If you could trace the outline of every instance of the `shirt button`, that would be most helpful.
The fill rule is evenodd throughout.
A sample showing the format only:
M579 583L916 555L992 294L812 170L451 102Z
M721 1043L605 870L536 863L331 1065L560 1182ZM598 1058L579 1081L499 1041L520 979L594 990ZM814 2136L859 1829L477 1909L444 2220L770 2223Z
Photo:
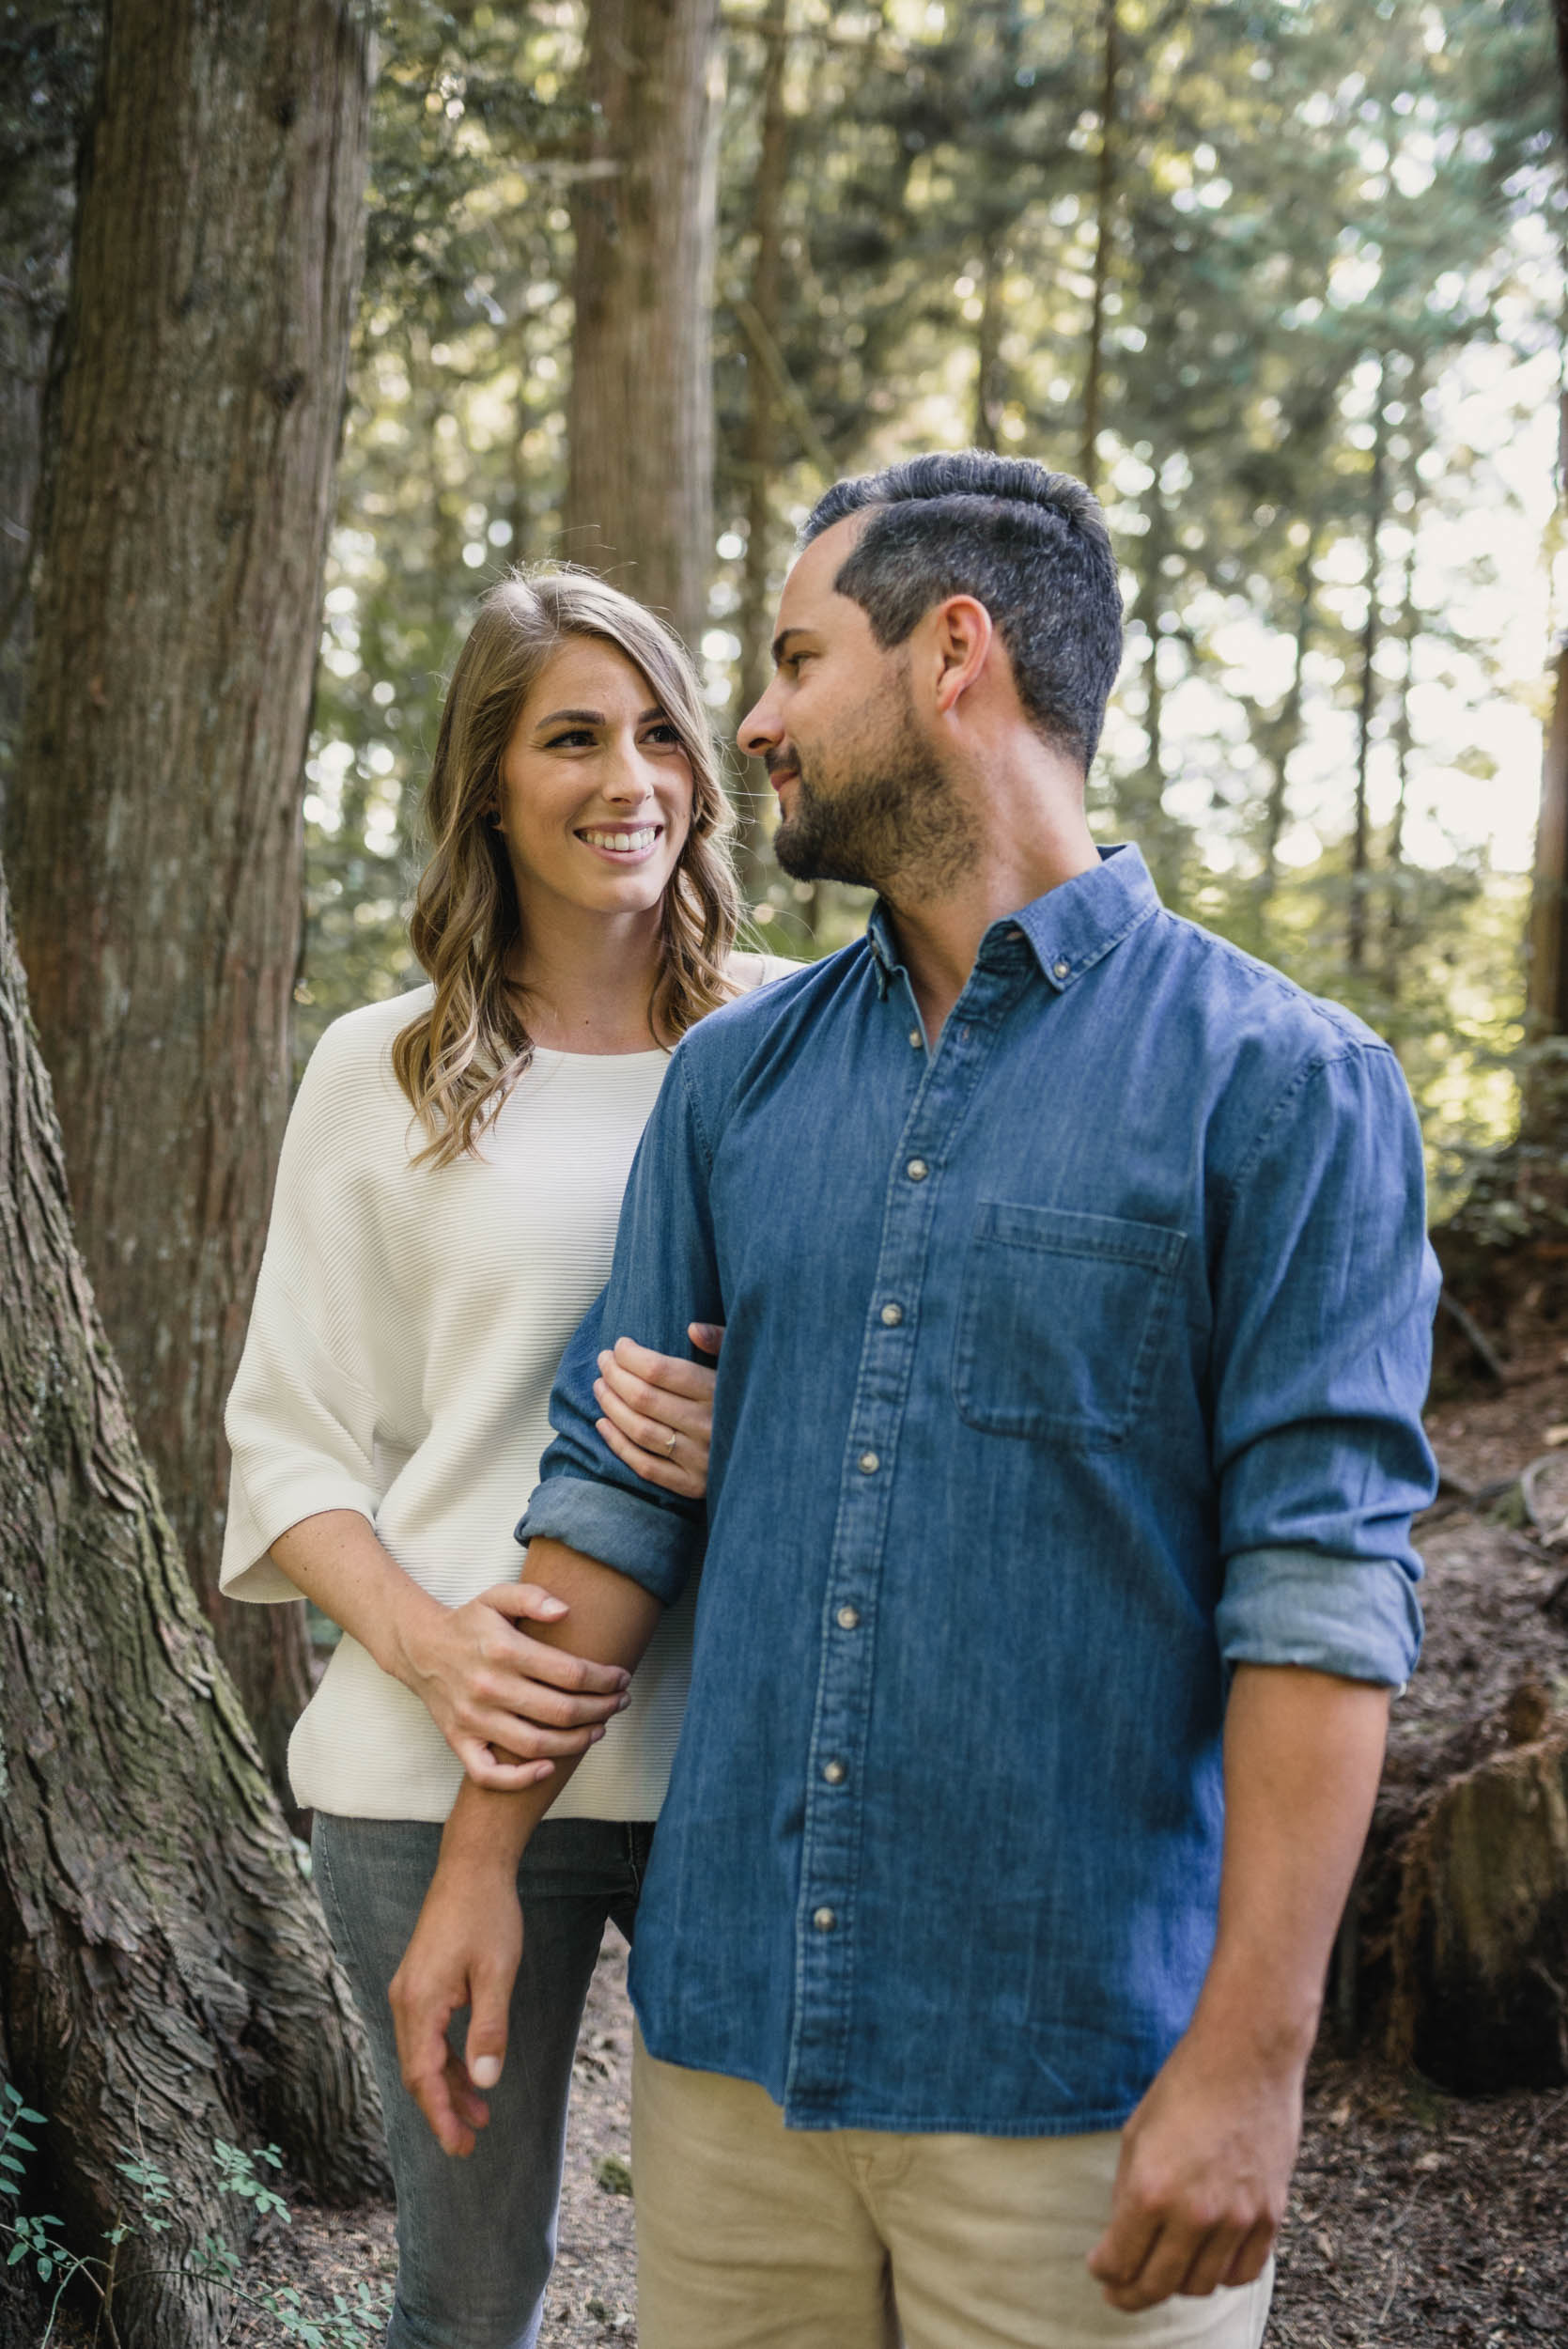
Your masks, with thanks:
M919 1182L925 1179L929 1171L927 1164L923 1159L915 1158L908 1161L906 1171L909 1180Z
M858 1465L863 1474L870 1475L876 1473L880 1465L879 1455L871 1450L861 1455Z
M859 1610L851 1605L846 1604L838 1609L835 1619L839 1627L846 1631L851 1631L859 1626L861 1620Z
M836 1914L833 1909L828 1906L820 1906L813 1914L813 1924L817 1931L825 1933L833 1930L837 1922Z
M824 1766L822 1775L828 1784L836 1786L843 1782L846 1775L846 1766L842 1761L834 1759L830 1761Z
M893 1328L900 1326L904 1318L903 1310L899 1304L890 1301L881 1308L880 1320L886 1327Z
M919 1028L909 1031L908 1040L912 1048L919 1049L923 1046L924 1039Z
M1052 964L1053 975L1060 979L1063 979L1070 974L1071 966L1069 961L1063 958L1059 958Z

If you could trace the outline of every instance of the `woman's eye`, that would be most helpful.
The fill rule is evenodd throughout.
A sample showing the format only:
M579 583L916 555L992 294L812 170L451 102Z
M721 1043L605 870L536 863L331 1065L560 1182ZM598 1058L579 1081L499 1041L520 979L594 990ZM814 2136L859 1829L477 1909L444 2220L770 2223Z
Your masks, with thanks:
M649 729L648 739L668 747L680 747L680 741L678 731L671 723L664 722Z
M545 747L550 748L565 747L592 741L593 737L587 728L572 728L548 739Z

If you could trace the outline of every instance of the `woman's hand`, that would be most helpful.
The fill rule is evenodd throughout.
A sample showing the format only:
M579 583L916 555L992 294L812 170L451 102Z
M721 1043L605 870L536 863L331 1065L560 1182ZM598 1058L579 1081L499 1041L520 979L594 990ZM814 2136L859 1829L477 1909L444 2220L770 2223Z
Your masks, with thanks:
M458 1608L422 1610L416 1626L404 1636L402 1679L427 1706L470 1779L497 1791L515 1792L553 1774L553 1756L577 1755L604 1735L604 1724L628 1704L629 1672L618 1667L591 1662L531 1638L516 1625L529 1619L556 1624L569 1611L563 1601L534 1584L525 1582L497 1586ZM509 1758L499 1761L491 1747L501 1749Z
M660 1354L623 1337L598 1357L600 1375L593 1391L605 1415L597 1422L598 1430L611 1450L647 1482L685 1498L701 1499L706 1488L715 1372L691 1361ZM700 1350L717 1357L724 1335L722 1326L692 1322L688 1333Z

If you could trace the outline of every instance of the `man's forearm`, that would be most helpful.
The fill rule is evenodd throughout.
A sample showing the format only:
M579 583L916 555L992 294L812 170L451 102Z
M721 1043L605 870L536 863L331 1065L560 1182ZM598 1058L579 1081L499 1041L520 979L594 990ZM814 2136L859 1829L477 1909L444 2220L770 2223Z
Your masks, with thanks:
M631 1579L556 1541L546 1538L534 1541L527 1549L527 1579L567 1601L569 1610L560 1625L536 1624L532 1636L586 1659L633 1669L641 1659L662 1610L661 1603ZM549 1778L513 1794L482 1788L466 1777L442 1836L442 1868L464 1865L514 1870L539 1820L559 1797L582 1756L562 1756Z
M1129 2313L1157 2305L1175 2292L1201 2296L1224 2284L1250 2284L1264 2271L1281 2217L1299 2138L1303 2075L1319 2016L1328 1952L1371 1816L1386 1739L1388 1689L1300 1669L1245 1665L1237 1670L1228 1706L1225 1735L1226 1821L1216 1947L1192 2021L1125 2128L1110 2224L1088 2263L1112 2305Z
M1195 2017L1195 2028L1234 2030L1277 2046L1281 2058L1305 2060L1315 2035L1329 1952L1370 1822L1387 1740L1389 1689L1303 1669L1250 1665L1237 1668L1225 1726L1225 1832L1216 1948Z

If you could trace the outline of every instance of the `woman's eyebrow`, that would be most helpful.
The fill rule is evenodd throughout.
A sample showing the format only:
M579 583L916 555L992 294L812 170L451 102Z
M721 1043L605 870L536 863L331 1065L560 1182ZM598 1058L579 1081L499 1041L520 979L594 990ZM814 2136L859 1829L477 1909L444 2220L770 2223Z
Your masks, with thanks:
M536 730L540 731L566 721L581 724L600 725L605 723L604 712L584 708L563 708L548 714L537 721ZM667 713L657 704L643 711L637 722L640 725L657 719L663 719Z

